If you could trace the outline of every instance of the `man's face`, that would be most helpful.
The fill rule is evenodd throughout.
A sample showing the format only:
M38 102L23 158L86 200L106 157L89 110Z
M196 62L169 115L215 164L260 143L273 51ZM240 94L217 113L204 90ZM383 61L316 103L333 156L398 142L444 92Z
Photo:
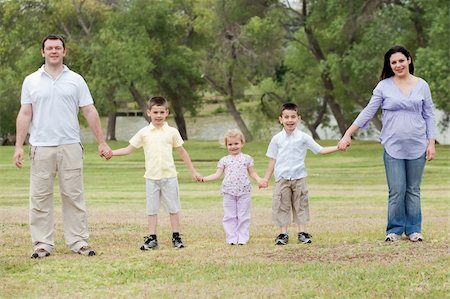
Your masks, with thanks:
M63 46L63 45L62 41L57 39L53 40L51 39L47 39L44 44L44 49L40 51L43 58L44 56L45 62L46 64L55 65L62 65L63 63L63 58L64 58L66 54L66 50Z

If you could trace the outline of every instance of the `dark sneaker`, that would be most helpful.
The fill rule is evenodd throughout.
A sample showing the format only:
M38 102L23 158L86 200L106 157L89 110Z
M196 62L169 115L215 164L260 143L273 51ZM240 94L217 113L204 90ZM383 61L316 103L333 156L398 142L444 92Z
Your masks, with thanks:
M84 246L82 247L78 250L78 254L88 256L95 256L96 254L94 250L89 246Z
M172 237L172 243L174 248L183 248L185 247L183 242L180 236L181 235L177 235Z
M304 232L300 232L298 235L298 239L299 243L307 244L312 243L312 239L311 241L312 236L308 233Z
M276 239L275 241L275 245L286 245L288 242L288 238L289 240L288 234L279 234Z
M33 253L31 257L32 258L34 259L41 258L45 257L50 256L50 252L49 252L42 248L38 248L40 249L36 249Z
M158 247L158 242L156 238L151 236L146 236L144 237L145 241L144 243L140 248L140 250L150 250L157 249Z

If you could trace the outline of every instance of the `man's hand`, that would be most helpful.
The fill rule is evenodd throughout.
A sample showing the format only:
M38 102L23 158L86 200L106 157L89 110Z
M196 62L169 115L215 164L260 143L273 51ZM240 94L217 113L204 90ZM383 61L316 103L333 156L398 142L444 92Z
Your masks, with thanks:
M98 150L100 157L104 158L107 160L111 159L113 155L112 151L108 144L105 142L99 143Z
M22 168L23 166L23 158L24 152L23 147L16 147L15 150L15 154L14 152L13 159L15 164L17 168Z

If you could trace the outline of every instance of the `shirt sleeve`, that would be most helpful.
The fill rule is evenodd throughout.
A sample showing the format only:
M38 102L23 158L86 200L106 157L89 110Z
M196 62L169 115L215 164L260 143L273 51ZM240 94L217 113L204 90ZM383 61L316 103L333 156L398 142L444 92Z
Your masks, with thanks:
M373 91L372 97L367 105L360 113L353 123L354 124L363 129L367 129L371 120L374 116L382 104L383 102L382 81L380 81Z
M306 134L304 134L305 139L307 147L310 150L315 154L317 154L324 148L316 142L312 137Z
M274 136L269 144L266 154L266 156L272 159L276 159L278 153L278 149L277 140L276 136Z
M223 157L218 161L217 168L224 169L225 169L225 157Z
M26 77L23 82L22 86L21 97L21 104L30 104L32 103L30 94L29 89L29 81L28 77Z
M129 142L133 147L138 148L142 147L143 145L143 140L142 135L143 129L140 129L129 141Z
M173 129L173 133L172 137L173 147L176 148L181 146L185 143L184 142L178 130L174 128Z
M79 86L79 106L81 107L89 105L94 103L93 100L93 99L87 84L83 78L83 77L80 76L79 79L78 88Z
M250 156L248 156L248 163L247 167L253 167L254 165L254 159Z
M434 105L432 100L430 88L429 87L427 83L424 89L424 97L422 115L425 121L426 125L426 129L427 139L435 139L436 137L436 122L434 109Z

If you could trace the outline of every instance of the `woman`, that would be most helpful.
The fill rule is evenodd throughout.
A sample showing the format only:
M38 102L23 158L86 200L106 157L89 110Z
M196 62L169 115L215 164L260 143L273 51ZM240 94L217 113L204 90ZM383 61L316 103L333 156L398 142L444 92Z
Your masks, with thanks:
M380 139L384 149L384 163L389 190L388 211L388 220L385 241L397 241L404 234L413 242L422 241L421 226L420 185L426 159L431 162L435 156L435 121L434 108L429 87L426 81L413 75L414 69L412 58L409 52L403 46L394 46L385 53L381 80L375 88L370 101L346 132L338 144L339 150L345 150L351 143L351 136L360 128L367 128L371 119L381 106L383 127L381 132Z

